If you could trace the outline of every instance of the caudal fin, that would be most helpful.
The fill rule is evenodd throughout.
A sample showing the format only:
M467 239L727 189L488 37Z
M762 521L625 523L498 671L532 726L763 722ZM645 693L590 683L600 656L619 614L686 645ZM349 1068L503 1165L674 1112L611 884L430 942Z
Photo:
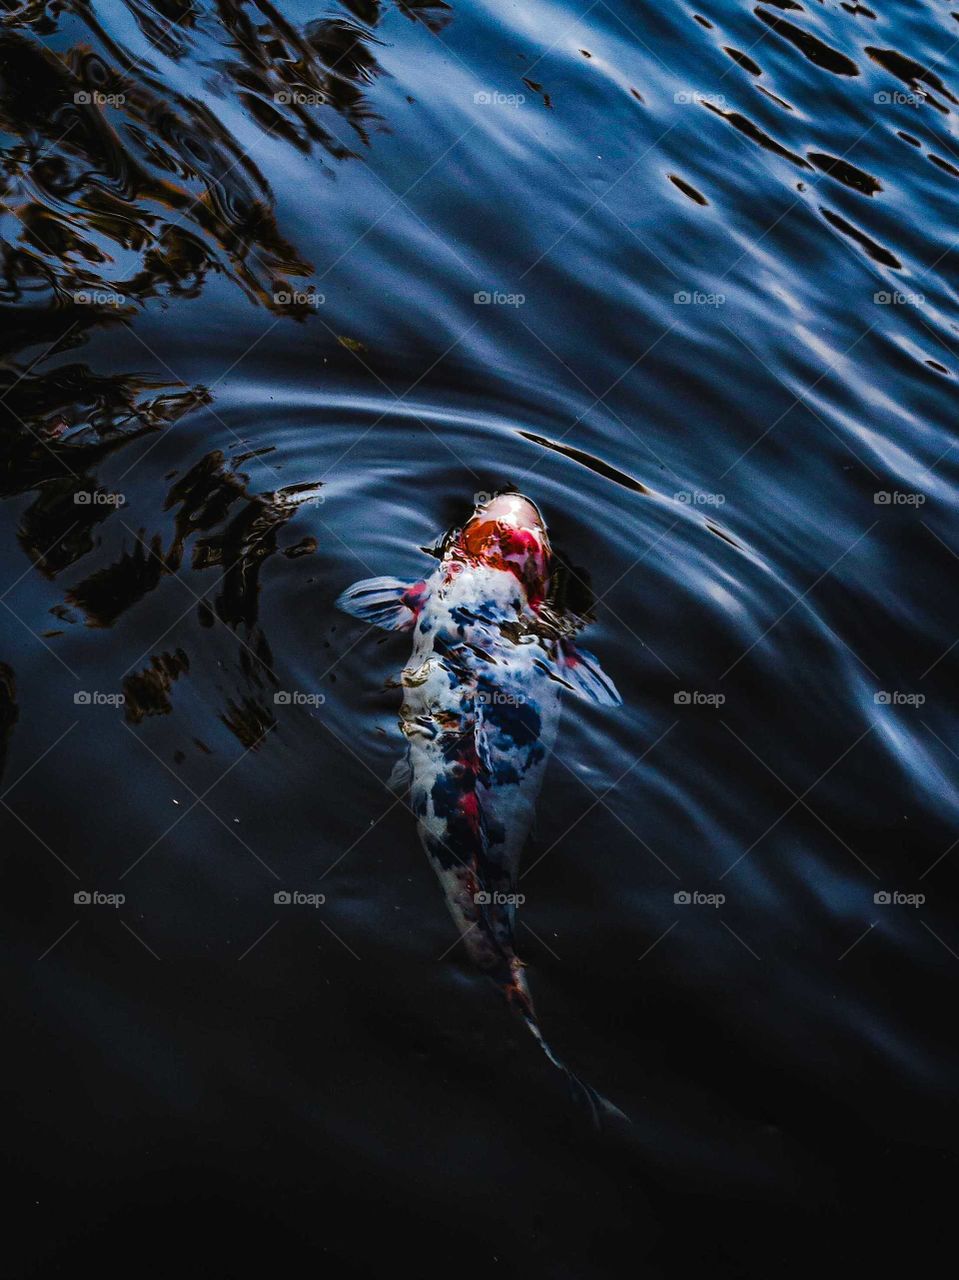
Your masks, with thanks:
M547 1058L565 1077L574 1103L585 1111L597 1131L612 1122L631 1124L630 1118L618 1107L573 1072L562 1059L558 1057L542 1035L522 969L521 961L514 961L512 981L506 994L510 1004L515 1007Z
M599 1130L611 1122L631 1124L630 1118L617 1106L573 1072L569 1066L558 1057L543 1037L535 1018L526 1017L524 1020L548 1059L565 1076L573 1102L588 1115L594 1127Z

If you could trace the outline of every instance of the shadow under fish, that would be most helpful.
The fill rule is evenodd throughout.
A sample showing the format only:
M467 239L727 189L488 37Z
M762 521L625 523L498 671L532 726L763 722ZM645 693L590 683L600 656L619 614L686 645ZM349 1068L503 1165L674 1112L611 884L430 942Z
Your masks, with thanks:
M585 620L554 605L550 590L555 564L545 524L533 502L518 494L505 492L479 505L465 525L446 538L439 565L429 578L410 584L386 576L359 581L340 596L337 605L349 614L387 630L413 631L413 652L402 674L404 695L399 724L409 746L391 781L396 791L408 791L420 837L444 891L446 902L473 963L494 982L524 1021L550 1061L566 1075L575 1097L585 1104L597 1124L603 1116L627 1117L577 1076L556 1056L541 1033L514 937L519 863L531 829L548 756L556 739L563 691L607 707L620 704L619 693L594 656L573 642Z

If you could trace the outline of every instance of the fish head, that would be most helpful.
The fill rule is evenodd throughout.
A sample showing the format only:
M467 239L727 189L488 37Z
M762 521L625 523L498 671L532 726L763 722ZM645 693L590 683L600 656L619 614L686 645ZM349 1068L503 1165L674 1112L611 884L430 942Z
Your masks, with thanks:
M545 523L535 504L517 492L497 495L479 504L461 532L459 539L460 549L469 560L488 567L512 572L525 587L529 603L535 608L544 600L547 592L552 555Z

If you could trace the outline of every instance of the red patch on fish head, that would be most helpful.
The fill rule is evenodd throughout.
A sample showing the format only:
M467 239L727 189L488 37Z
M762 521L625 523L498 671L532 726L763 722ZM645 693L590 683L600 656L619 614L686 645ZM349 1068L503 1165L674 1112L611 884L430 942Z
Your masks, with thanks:
M551 553L546 527L534 503L519 494L504 494L493 498L481 506L466 524L459 539L463 551L473 560L488 567L512 572L525 587L530 604L537 608L545 598L548 582Z

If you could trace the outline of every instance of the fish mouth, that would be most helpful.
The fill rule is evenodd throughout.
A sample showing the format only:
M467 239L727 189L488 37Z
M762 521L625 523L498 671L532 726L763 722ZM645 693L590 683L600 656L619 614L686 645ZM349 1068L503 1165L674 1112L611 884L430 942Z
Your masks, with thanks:
M545 596L551 557L551 550L545 523L536 505L522 494L507 493L494 496L480 504L462 530L459 541L463 552L473 561L490 567L513 572L526 587L532 604Z

